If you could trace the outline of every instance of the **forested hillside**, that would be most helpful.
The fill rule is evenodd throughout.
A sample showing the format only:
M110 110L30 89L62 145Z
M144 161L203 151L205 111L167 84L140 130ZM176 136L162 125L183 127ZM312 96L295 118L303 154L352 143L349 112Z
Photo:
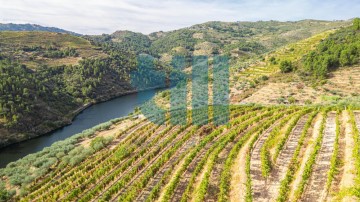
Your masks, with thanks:
M350 25L351 21L324 21L306 20L295 22L284 22L270 21L225 23L227 22L209 22L178 30L167 32L158 32L147 35L125 31L118 31L110 35L90 36L81 37L62 33L55 29L41 29L53 32L18 32L6 31L0 32L0 69L1 73L0 92L0 124L1 136L0 147L9 144L45 133L71 122L73 116L90 103L106 100L136 90L130 83L130 75L138 66L137 57L140 53L153 55L155 68L166 71L170 71L169 63L174 55L186 55L190 66L191 56L198 55L212 56L217 53L230 56L232 64L254 58L261 58L261 54L265 53L292 42L295 42L321 32L332 29ZM11 25L12 29L35 30L40 29L38 26L20 26ZM142 78L144 84L155 84L158 79L152 75L153 78ZM141 85L145 88L159 87L154 85L147 86Z
M107 99L136 89L129 83L132 70L141 67L139 73L147 72L146 66L153 66L164 73L172 71L168 64L172 57L178 54L186 56L201 55L214 56L217 52L230 56L230 106L224 109L215 105L195 109L188 107L186 115L169 110L164 112L164 116L144 116L145 108L135 111L137 115L113 120L82 132L43 150L12 163L0 171L0 200L41 201L258 201L266 200L281 201L314 201L321 198L325 201L358 201L360 172L359 141L360 117L359 107L360 68L356 67L359 62L359 19L352 21L337 21L331 22L307 20L296 22L245 22L229 23L211 22L171 32L159 32L148 35L126 31L119 31L109 35L79 37L55 33L1 32L0 89L1 138L6 143L21 140L68 123L78 109L89 103ZM191 99L193 91L192 80L188 79L183 84L191 87L191 91L179 87L178 91L163 91L144 107L160 106L167 110L171 93L183 93ZM211 91L214 86L213 73L200 75L205 86L199 94L213 98ZM150 78L137 77L136 81L143 87L159 83L160 76L152 73ZM135 60L137 55L155 58L152 62ZM223 125L216 124L215 120L225 121ZM212 61L207 63L211 73Z
M358 19L355 19L353 27L348 28L339 30L321 43L317 48L317 49L304 56L303 60L303 64L304 72L308 72L313 76L317 78L325 78L330 71L342 67L351 66L359 63L360 57L360 30L358 22Z
M135 86L130 85L130 74L137 69L137 57L134 53L103 44L93 45L85 39L65 34L41 32L0 32L0 42L2 51L0 57L0 123L1 137L0 146L2 146L48 132L71 122L72 117L77 113L87 104L100 101L104 101L120 95L136 91ZM158 68L165 70L159 63ZM145 76L142 81L148 82ZM160 86L147 86L151 88Z
M80 36L80 34L62 29L54 27L46 27L34 24L16 24L10 23L6 24L4 23L0 23L0 31L39 31L50 32L61 33L65 33L73 35Z
M350 25L352 21L326 21L305 20L294 22L263 21L255 22L211 22L195 25L190 27L168 32L158 32L152 33L147 36L140 33L135 33L127 31L119 31L109 35L95 36L91 37L96 41L103 42L113 42L119 47L137 52L149 53L159 57L164 61L171 61L171 57L175 55L182 55L186 56L197 55L206 55L211 56L215 54L224 54L230 56L234 59L246 59L275 49L284 45L304 39L321 32L332 29Z

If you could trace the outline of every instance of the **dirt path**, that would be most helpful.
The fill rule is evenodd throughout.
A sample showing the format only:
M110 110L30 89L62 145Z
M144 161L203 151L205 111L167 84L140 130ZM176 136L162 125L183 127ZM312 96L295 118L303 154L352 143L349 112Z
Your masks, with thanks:
M58 182L56 186L51 186L51 188L47 187L47 192L51 191L53 189L57 188L57 186L62 186L64 190L67 186L69 186L70 181L75 184L78 184L73 189L86 186L90 186L92 187L96 185L94 185L86 184L89 182L87 181L80 183L77 182L81 179L72 174L71 169L68 174L64 175L57 179L60 183L59 184ZM113 147L114 142L122 142L128 136L134 134L135 134L136 136L137 131L149 124L149 122L145 122L139 125L141 125L141 126L131 129L127 132L113 141L112 142L109 147ZM111 158L112 154L111 152L104 152L105 158L99 158L98 161L90 160L92 159L90 156L88 160L87 160L81 163L85 164L90 162L94 165L98 165L102 164L107 161L108 158ZM96 168L97 170L97 166L92 166L88 168L86 167L85 167L81 170L76 171L78 172L93 172ZM115 126L113 126L112 129L103 131L102 132L111 134L111 132L109 131L115 132L114 129ZM66 194L59 196L58 200L60 200L69 195L69 193L66 193ZM47 194L46 192L43 194L38 196L38 198L42 197ZM90 190L86 190L82 193L80 194L86 193ZM96 158L95 154L92 157ZM103 180L101 179L103 178L99 179L97 180ZM117 124L120 125L122 124Z
M344 146L342 147L341 148L343 152L343 157L340 159L343 159L342 173L340 181L339 188L340 191L354 186L355 172L354 174L355 166L355 160L353 157L352 151L354 146L354 140L352 134L352 127L350 122L350 117L348 111L343 111L342 116L342 128L344 128ZM347 197L342 200L342 201L346 202L351 201L355 201L350 198L352 197Z
M195 135L194 135L187 141L185 143L176 153L169 161L164 164L164 165L159 171L150 181L148 185L144 188L137 198L136 201L146 201L146 200L149 196L153 188L160 182L162 178L165 174L167 172L175 166L174 164L180 160L180 158L184 156L183 154L198 143L199 139L199 134Z
M309 182L302 197L302 201L307 201L311 202L316 201L321 201L325 200L327 190L326 189L327 175L330 168L330 163L334 148L334 144L336 136L336 113L330 112L326 121L325 130L324 134L321 148L318 154L317 159L313 168L312 174L309 180Z
M218 195L220 191L219 186L220 188L220 177L227 158L231 150L237 141L238 141L244 136L240 135L235 138L235 141L228 143L228 144L222 151L218 156L218 157L215 162L215 164L209 178L209 183L206 196L205 197L205 201L217 201Z
M185 172L183 173L179 182L174 191L171 201L176 202L180 201L189 181L190 181L191 176L195 169L198 162L200 162L203 157L205 156L207 150L209 150L214 143L215 143L215 141L211 141L200 151L187 168ZM221 134L223 135L219 135L215 140L217 140L225 134Z
M230 193L229 195L230 197L230 201L233 202L241 201L245 201L246 193L246 184L247 180L246 167L246 159L248 152L250 148L250 144L254 137L251 137L247 142L244 146L244 147L240 149L239 153L233 165L232 166L231 173L232 173Z
M307 121L308 117L308 115L304 115L306 116L301 117L297 124L296 125L293 129L290 136L278 158L275 166L271 173L270 178L270 183L269 183L267 188L268 192L268 199L270 199L270 197L275 200L278 196L278 192L280 188L280 184L282 179L284 179L285 176L288 168L289 163L297 147L299 139L302 133L302 131Z
M150 153L158 148L158 145L156 144L152 146L148 152L148 153L141 156L136 160L132 164L132 166L123 171L111 181L103 186L103 187L100 193L97 194L96 197L94 197L92 201L96 201L102 197L107 191L127 174L133 169L133 166L135 166L141 163L142 160L147 158L149 154ZM173 127L169 132L165 134L165 135L162 139L162 141L165 141L166 138L168 138L169 134L178 130L179 128L177 127ZM109 176L115 172L116 170L120 168L122 164L119 164L117 167L110 172L105 175L102 179L105 179L105 177ZM147 144L147 141L141 145L138 150L135 151L132 156L137 154L140 150L140 148L142 148L146 146L143 144ZM156 137L157 136L160 135L162 133L163 129L164 126L162 126L160 131L154 133ZM155 137L151 137L154 138L156 138ZM97 185L99 183L98 181Z
M225 130L212 141L208 143L200 150L196 156L189 165L184 173L183 173L179 182L175 189L171 199L171 201L176 202L180 201L182 197L183 193L184 193L191 178L192 174L195 170L198 164L204 157L209 149L219 140L229 133L233 129L238 126L234 126L234 128ZM205 165L204 170L207 169ZM246 131L249 129L247 127ZM193 186L196 187L196 184Z
M267 198L268 194L266 188L268 184L268 179L263 177L262 175L261 166L261 159L260 155L261 149L266 140L269 136L271 133L273 129L277 124L274 124L274 125L265 131L258 140L255 144L254 148L251 155L250 164L250 173L252 181L252 185L253 197L254 201L267 201Z
M155 163L167 152L179 141L181 141L186 135L186 134L190 132L191 127L188 127L188 128L176 136L176 138L172 140L155 156L151 159L149 161L135 176L132 176L132 180L128 182L125 187L121 189L111 201L118 201L118 199L121 195L125 194L128 188L129 187L135 182ZM169 134L172 134L170 131ZM174 154L171 155L175 155L175 152Z
M302 154L300 158L302 159L301 164L298 171L296 173L294 179L295 179L293 183L291 184L290 188L289 201L295 201L295 195L294 197L295 192L301 181L301 177L303 173L306 163L308 160L313 149L314 143L320 133L320 129L321 123L323 117L320 114L316 117L314 125L312 129L311 135L308 139L307 137L305 143L306 147L302 149L301 154Z

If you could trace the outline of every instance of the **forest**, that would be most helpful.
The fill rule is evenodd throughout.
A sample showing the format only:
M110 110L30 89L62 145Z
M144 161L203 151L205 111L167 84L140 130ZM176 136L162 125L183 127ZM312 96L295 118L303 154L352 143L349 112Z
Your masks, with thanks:
M95 102L105 96L121 94L138 90L137 87L131 84L130 75L137 70L138 65L136 55L132 53L123 51L117 48L104 44L100 48L109 55L104 58L85 58L81 60L75 65L61 65L54 67L49 67L45 65L36 67L36 71L5 56L1 57L0 64L0 124L10 130L14 130L26 133L33 130L33 127L42 123L49 124L48 127L57 127L70 119L72 112L87 103L91 102ZM67 48L63 50L54 49L46 49L30 47L25 47L25 51L35 51L39 50L44 53L44 57L52 58L73 57L77 57L75 48ZM144 75L142 78L143 82L149 84L146 88L157 87L159 86L150 86L151 80L155 80L158 78ZM165 71L165 67L158 63L154 66L160 71Z
M337 31L328 38L321 42L315 51L311 51L308 55L304 56L302 64L305 72L307 72L316 78L326 78L327 74L332 70L342 67L350 66L359 63L360 55L360 33L359 20L357 17L353 22L354 26L345 29L341 29Z

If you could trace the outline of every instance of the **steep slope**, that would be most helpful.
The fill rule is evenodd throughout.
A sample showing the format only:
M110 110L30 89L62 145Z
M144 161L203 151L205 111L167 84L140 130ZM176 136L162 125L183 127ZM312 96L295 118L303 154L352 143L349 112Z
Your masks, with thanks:
M6 145L40 135L70 123L74 116L91 103L107 100L117 96L133 92L137 90L130 82L130 74L137 69L136 55L132 53L99 44L98 46L83 38L67 34L44 32L0 32L0 42L2 50L0 54L0 129L0 147ZM160 87L151 84L151 80L157 80L156 74L143 78L143 82L148 84L147 88ZM158 68L163 69L159 63Z
M216 126L211 123L200 126L188 124L182 126L171 124L168 119L165 124L157 125L142 116L114 120L84 132L11 164L4 169L0 169L0 200L41 201L55 200L60 201L173 201L186 200L203 201L210 199L217 201L268 201L269 199L281 201L291 200L300 201L306 200L312 193L321 194L325 201L353 199L358 200L357 195L358 183L349 183L344 189L336 180L342 177L342 173L337 171L343 166L340 162L349 158L339 155L348 149L340 146L343 132L340 128L342 124L349 124L347 132L352 134L350 138L357 143L359 132L359 113L356 108L345 110L340 106L325 107L279 106L264 107L253 105L242 106L231 106L230 120L227 125ZM359 178L359 168L354 168L352 173L354 180ZM234 179L245 186L229 186ZM350 118L341 120L341 114L350 113ZM358 152L351 154L355 161L359 159ZM357 144L352 144L352 151L359 151ZM235 192L245 193L240 195L230 195ZM244 176L238 179L238 172ZM202 116L198 112L193 117ZM261 198L262 194L268 194L265 198ZM247 159L239 159L245 155ZM321 184L316 182L322 178ZM267 190L261 190L262 185Z
M110 35L105 34L98 36L85 36L90 39L99 43L110 43L116 46L118 50L119 49L125 51L131 51L137 53L137 54L142 53L150 53L151 40L148 36L141 33L137 33L129 31L117 31Z
M360 168L355 166L350 176L351 180L344 187L337 181L342 178L348 178L348 173L337 172L341 166L348 166L359 161L359 131L360 121L359 106L356 95L352 94L360 84L347 85L360 76L358 69L353 66L327 72L326 77L322 78L312 74L304 75L306 53L313 51L318 55L330 53L320 49L331 40L341 41L348 39L357 49L357 40L358 30L349 31L350 35L342 34L346 29L325 31L306 39L294 42L249 61L245 69L241 60L232 63L231 73L232 98L237 102L256 102L267 101L273 106L262 106L254 104L230 106L229 122L225 125L216 125L213 120L203 125L193 125L194 120L209 121L202 118L216 116L226 119L226 111L216 111L213 105L205 110L188 111L187 124L173 124L169 121L170 114L159 124L155 124L142 115L114 120L84 132L11 164L4 169L0 169L0 199L10 199L26 201L135 201L202 201L206 200L221 201L254 201L263 199L262 194L267 195L266 200L270 198L277 201L296 200L310 200L321 192L321 197L329 201L333 199L345 201L350 198L358 200ZM107 67L112 65L115 74L122 75L118 72L112 55L121 49L121 44L134 34L126 32L118 32L116 37L103 41L91 42L101 46L105 56L104 60L84 60L70 67L75 71L66 66L58 71L65 72L66 81L75 84L69 94L83 100L96 100L101 93L99 88L110 78L98 81L90 79L94 77L104 79L92 69L104 61L109 61L100 68L107 77L110 71ZM23 66L12 66L4 60L3 75L20 75L10 80L18 81L23 80L27 84L35 83L31 79L46 81L46 76L38 78L36 74L50 68L30 70ZM308 93L320 93L312 96L317 98L335 90L344 89L344 93L354 99L339 101L341 97L329 97L335 99L335 103L319 102L325 105L303 106L298 104L312 104L299 97ZM3 90L6 95L15 92L10 103L18 100L16 95L22 93L21 100L27 96L23 86L9 86L6 80ZM90 90L83 86L84 92L76 91L81 84L75 81L81 78L92 85ZM186 50L193 41L181 40L174 44L180 45L182 50ZM148 37L152 40L150 47L158 40L165 36L166 32ZM344 130L348 139L345 144L352 146L351 150L339 145L344 137ZM161 47L165 49L174 45L171 36ZM277 87L274 83L279 84L276 90L282 93L288 91L289 94L279 95L267 90ZM169 92L159 94L157 98L169 100ZM170 118L179 123L181 113ZM12 108L9 103L5 103L6 115ZM105 91L113 82L100 88ZM283 65L289 66L290 71L284 71ZM189 31L185 31L180 34L188 35ZM337 46L347 48L348 44ZM351 57L352 61L356 61L357 57ZM135 56L128 52L126 56ZM266 191L262 191L260 187L265 187ZM206 43L206 47L214 47ZM241 186L233 185L241 182ZM196 53L194 48L191 55Z
M352 21L328 21L305 20L293 22L263 21L255 22L209 22L192 26L187 28L166 32L155 32L148 35L144 35L140 33L135 33L128 31L118 31L110 35L92 36L95 40L105 42L114 42L120 47L127 48L138 53L143 52L150 53L161 58L165 61L170 61L172 55L184 55L188 56L195 55L206 55L211 56L219 53L228 55L235 59L240 57L243 59L273 50L284 45L304 39L316 34L332 29L350 25Z
M139 53L146 53L155 56L155 67L161 69L170 69L166 66L171 60L172 56L177 55L188 56L189 66L193 55L205 55L224 54L231 57L231 65L235 67L235 71L242 71L242 66L261 60L260 54L273 50L289 43L298 41L323 31L348 25L351 21L324 21L307 20L295 22L279 22L275 21L259 22L237 22L233 23L221 22L210 22L170 32L160 32L147 35L125 31L119 31L109 35L79 37L61 33L37 32L0 32L0 38L1 50L0 54L2 77L0 85L0 112L1 116L0 125L2 137L0 145L5 145L42 134L70 122L73 115L90 103L109 99L122 94L131 92L135 90L130 84L130 74L136 69L138 64L136 58ZM236 77L231 85L236 95L243 85L251 91L253 81L239 81L239 77ZM143 88L158 86L158 76L151 75L146 81L141 81ZM148 81L154 81L156 85L144 86ZM242 72L236 72L235 76L240 76Z
M272 73L273 77L268 80L251 95L243 101L247 103L252 102L268 104L285 103L290 102L300 104L318 103L329 104L345 103L349 104L352 103L356 104L359 100L358 87L360 85L359 72L360 54L359 56L360 44L359 42L360 32L352 27L348 27L318 35L309 40L302 41L285 47L283 53L276 51L270 54L267 58L266 64L254 65L255 71L251 71L252 67L250 65L249 71L244 71L240 74L245 76L241 80L251 77L258 77L265 74L273 69ZM281 69L281 62L289 61L292 67L291 71L287 73L280 73Z
M107 56L100 48L93 45L85 39L68 34L47 32L33 32L23 31L19 32L11 31L2 31L0 34L1 56L25 65L30 68L34 69L43 66L51 66L49 67L64 65L76 65L83 58L99 58Z

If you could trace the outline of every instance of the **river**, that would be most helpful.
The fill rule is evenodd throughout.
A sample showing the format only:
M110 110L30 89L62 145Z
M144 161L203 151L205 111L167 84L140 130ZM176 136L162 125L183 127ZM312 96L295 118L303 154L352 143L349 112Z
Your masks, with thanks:
M64 127L42 136L8 146L4 148L0 149L0 168L4 168L9 163L17 160L29 154L41 151L42 149L51 145L56 141L63 140L84 130L115 118L126 116L141 104L153 97L158 90L151 90L140 93L142 94L138 97L138 93L131 94L119 97L106 102L96 104L86 109L76 116L72 124Z

